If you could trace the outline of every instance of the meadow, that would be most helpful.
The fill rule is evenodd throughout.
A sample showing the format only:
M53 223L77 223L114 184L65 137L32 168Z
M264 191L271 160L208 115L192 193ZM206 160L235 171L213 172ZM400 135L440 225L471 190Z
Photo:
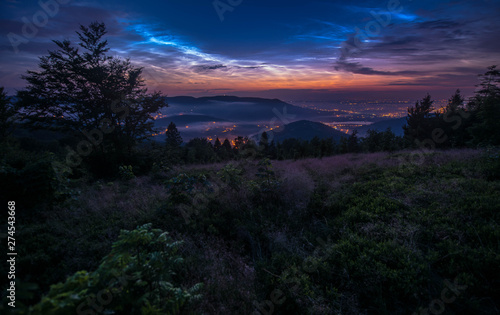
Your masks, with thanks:
M500 295L499 217L500 193L500 159L498 151L465 149L423 152L407 151L336 155L331 157L279 161L243 159L226 163L178 166L137 177L127 176L111 181L70 181L65 188L66 198L39 212L34 206L31 215L19 222L17 236L24 245L19 247L18 272L24 275L18 286L18 301L24 304L25 313L65 314L79 306L91 314L105 313L126 314L132 310L143 313L222 314L498 314ZM120 230L139 231L137 235L156 235L153 229L168 232L169 243L173 249L166 253L143 244L147 263L135 261L140 255L132 250L140 239L126 239ZM117 284L102 281L121 268L136 276L125 284L126 290L117 290ZM110 293L111 301L103 297L91 306L81 307L88 296L99 297L99 292ZM164 274L170 289L147 290ZM152 264L159 253L164 254L160 264ZM121 265L113 262L116 257L127 262ZM165 272L165 261L174 261ZM414 162L417 154L421 157L418 164Z

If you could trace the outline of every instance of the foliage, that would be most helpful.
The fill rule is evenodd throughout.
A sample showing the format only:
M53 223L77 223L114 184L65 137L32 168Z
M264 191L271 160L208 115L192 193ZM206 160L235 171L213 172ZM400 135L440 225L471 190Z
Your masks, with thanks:
M70 178L71 170L58 160L54 154L50 152L32 153L20 150L14 146L5 145L0 156L0 197L10 198L8 200L17 200L24 210L18 215L26 216L26 219L30 218L31 211L37 208L42 209L76 196L79 192L72 190Z
M258 162L257 166L258 166L257 172L255 175L258 179L257 181L251 182L252 187L260 193L271 193L276 191L280 184L280 180L277 180L276 175L273 169L273 166L269 158L265 158Z
M181 145L183 141L181 136L175 124L171 122L168 127L165 134L166 138L165 139L165 155L164 159L170 164L178 164L181 159Z
M206 138L193 138L186 144L185 149L184 158L187 163L206 163L215 162L217 158L212 145Z
M166 181L166 185L169 189L170 193L170 199L174 204L187 203L190 201L190 197L192 193L196 188L200 186L202 187L208 185L208 181L205 175L201 174L197 176L191 176L184 173L182 173Z
M467 106L472 116L472 126L468 130L472 138L469 143L473 145L479 146L500 145L500 137L498 133L500 114L500 70L498 70L496 65L488 67L487 71L480 76L480 81L479 88L476 92L474 97L469 100Z
M466 111L464 106L465 100L458 89L450 98L446 107L443 112L443 114L439 116L440 129L444 131L443 137L442 135L441 140L435 139L438 143L439 147L464 147L472 139L468 134L467 129L471 127L471 113Z
M77 272L63 283L52 286L49 293L36 305L31 310L36 314L65 314L79 312L92 314L96 311L101 313L124 314L178 314L183 312L192 300L201 298L197 293L201 288L200 283L187 290L178 287L175 283L175 268L184 261L181 257L177 255L178 247L181 243L172 239L167 233L157 229L152 229L150 224L146 224L132 231L122 231L117 241L113 244L111 253L105 257L97 269L93 272L81 271Z
M405 168L401 163L411 163L411 152L351 154L305 160L231 164L222 168L207 165L178 167L179 174L166 182L168 187L145 181L138 191L136 187L144 177L128 182L117 181L111 185L79 184L84 191L78 200L52 210L39 222L25 223L20 230L24 243L18 267L27 270L25 282L37 282L45 295L47 284L64 274L74 274L67 282L55 287L38 307L54 307L67 302L77 307L89 297L103 313L116 305L115 313L125 312L118 305L139 309L139 297L149 301L152 307L160 308L152 297L159 290L169 291L155 282L163 267L148 261L147 254L159 250L127 243L99 264L98 258L105 255L107 247L116 239L119 229L154 219L163 230L173 230L186 241L181 254L186 259L169 281L176 288L192 287L203 281L207 286L199 290L204 296L199 304L185 304L183 312L231 314L243 308L247 314L270 299L271 292L280 289L284 303L273 305L275 314L368 313L410 314L428 306L446 288L445 279L467 285L454 302L445 304L448 312L495 313L500 276L497 251L500 219L498 213L499 193L497 148L484 152L465 150L438 151L425 155L425 164ZM175 209L181 204L194 205L195 196L212 184L221 187L230 182L231 176L236 176L240 189L217 189L199 203L198 212L187 225ZM118 280L122 274L128 284L107 286L112 279L103 276L115 269ZM99 291L109 287L114 299L106 305L98 301ZM129 262L124 271L112 264L121 256ZM141 279L129 280L142 265L149 265L153 269L141 270ZM67 292L80 293L85 299L73 302ZM107 301L107 290L101 292L101 301ZM141 280L155 284L143 286ZM95 272L75 273L81 269Z
M221 179L224 183L225 183L231 188L235 190L239 190L242 184L242 180L243 170L239 168L233 163L227 163L217 174Z
M119 167L119 174L121 179L125 181L130 180L135 178L134 172L133 171L133 167L130 165L122 165L120 166Z
M431 122L431 112L434 110L433 105L433 100L432 102L431 97L428 93L423 99L415 103L414 107L409 107L408 110L407 123L403 128L405 137L410 144L413 145L420 142L431 138L432 123Z
M165 138L167 148L172 149L178 149L182 143L183 141L178 130L176 126L173 122L171 122L168 127L165 134L166 138L166 140Z
M496 180L500 179L500 148L496 147L487 147L483 159L482 168L486 175L487 179L492 180Z
M2 142L12 133L14 125L14 119L17 113L16 110L12 104L10 99L4 91L4 87L0 87L0 143Z
M138 141L150 136L153 132L152 115L166 105L159 93L147 94L141 74L142 69L132 66L129 60L123 60L105 55L109 51L107 41L102 38L107 32L104 24L95 22L86 27L81 25L78 35L80 40L79 47L74 47L69 40L54 41L58 49L40 58L39 71L30 71L23 77L28 83L26 89L18 92L19 105L25 114L22 118L35 128L56 129L78 135L82 133L87 134L95 152L117 152L123 155L129 154Z
M397 137L389 127L385 132L373 130L368 130L366 137L362 139L361 146L365 152L372 152L387 151L391 152L403 148L403 145L401 137Z

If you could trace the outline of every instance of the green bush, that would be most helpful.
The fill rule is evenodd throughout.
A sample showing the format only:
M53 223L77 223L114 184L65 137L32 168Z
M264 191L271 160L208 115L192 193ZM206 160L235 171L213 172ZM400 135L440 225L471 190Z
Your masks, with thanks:
M122 231L117 242L113 244L111 253L105 257L98 268L94 272L79 271L62 283L51 286L50 292L36 305L30 310L34 314L93 314L97 312L105 314L179 314L186 310L187 305L201 296L195 294L202 288L200 283L187 290L175 283L175 268L184 261L177 253L178 246L182 243L171 239L166 232L151 228L151 224L146 224L132 231Z
M125 181L130 180L135 178L134 172L133 171L133 167L130 165L122 165L120 166L119 167L119 174L121 179Z
M224 183L225 183L231 188L235 190L239 190L241 187L243 170L237 167L232 163L229 163L223 167L217 174L221 179Z

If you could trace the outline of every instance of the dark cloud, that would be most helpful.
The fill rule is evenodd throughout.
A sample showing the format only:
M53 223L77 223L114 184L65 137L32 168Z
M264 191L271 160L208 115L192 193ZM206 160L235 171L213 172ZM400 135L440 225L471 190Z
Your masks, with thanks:
M413 75L419 73L416 71L384 71L376 70L372 68L363 66L359 63L353 62L351 63L343 61L337 61L334 67L336 71L344 71L353 73L357 74L370 75L395 76L402 75Z
M429 29L433 30L440 29L452 29L463 26L461 25L462 24L455 21L447 20L433 20L431 21L425 21L417 24L417 28L422 29Z
M467 74L453 74L451 73L441 74L425 77L421 77L408 80L398 80L390 83L387 85L398 86L430 86L434 88L439 87L462 88L472 88L477 82L477 76L472 74L473 71L475 75L476 74L484 71L484 69L466 69Z
M227 69L227 67L221 64L216 64L218 65L197 65L192 67L193 71L197 72L198 73L205 73L220 69Z

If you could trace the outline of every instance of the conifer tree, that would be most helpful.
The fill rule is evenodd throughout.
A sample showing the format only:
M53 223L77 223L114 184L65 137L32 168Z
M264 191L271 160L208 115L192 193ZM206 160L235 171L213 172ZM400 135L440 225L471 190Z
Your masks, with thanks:
M40 57L39 70L29 71L23 78L28 84L24 90L18 92L19 106L24 114L22 118L32 128L52 129L77 135L82 134L92 142L93 150L103 153L115 152L119 156L130 152L138 142L155 134L152 116L167 104L159 92L148 94L142 75L142 68L134 67L128 59L124 60L107 55L109 50L108 43L103 37L107 34L105 23L92 22L88 27L80 26L80 32L77 32L80 41L76 47L68 40L54 41L58 50L50 51L47 56Z
M176 123L171 122L167 128L165 135L166 135L166 140L165 138L167 148L170 149L178 149L182 143L183 141L179 131L178 130L175 124Z
M407 124L403 127L404 131L404 135L406 139L410 145L417 145L421 141L431 138L431 130L432 126L431 117L431 112L434 110L433 105L433 100L432 102L431 97L428 93L422 100L416 102L415 107L408 107L408 114L406 120Z

